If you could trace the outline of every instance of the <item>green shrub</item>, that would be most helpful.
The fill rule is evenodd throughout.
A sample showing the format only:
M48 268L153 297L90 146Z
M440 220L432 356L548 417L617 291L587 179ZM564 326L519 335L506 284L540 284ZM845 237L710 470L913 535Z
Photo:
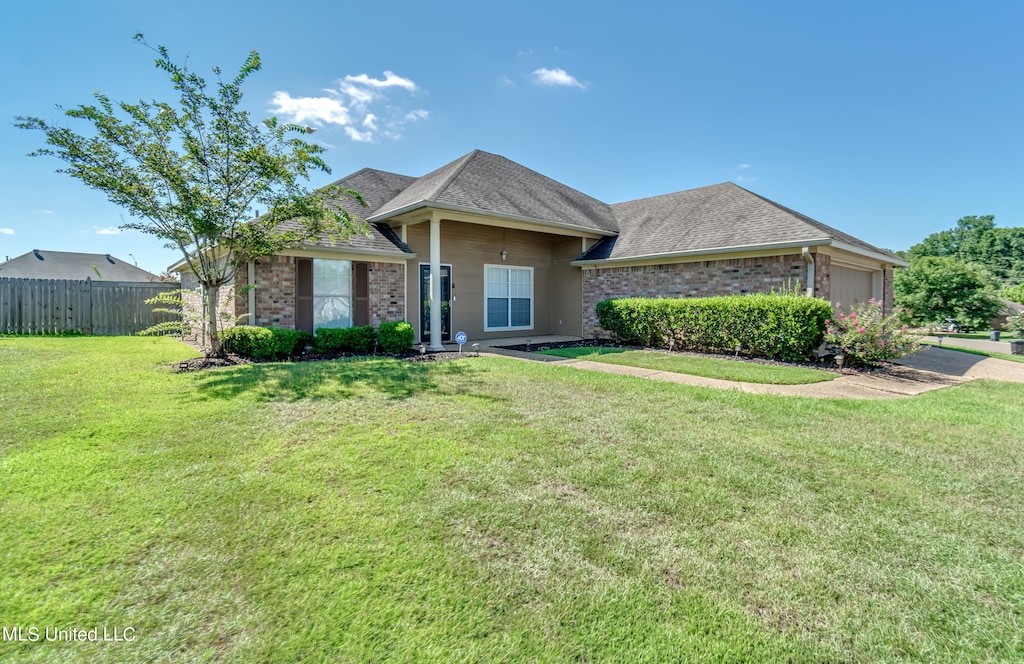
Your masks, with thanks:
M709 352L733 352L738 345L745 354L791 360L808 359L822 342L831 307L826 300L795 295L751 294L753 295L676 299L629 298L605 300L597 304L596 314L601 325L621 342L654 347L669 347L669 340L674 340L676 349Z
M406 352L410 350L414 341L415 335L412 325L404 321L389 322L381 323L378 330L378 343L383 352L390 354L398 354Z
M352 352L362 354L367 354L373 351L376 340L376 332L372 326L360 326L345 328L320 328L315 331L314 351L318 353Z
M826 342L840 348L850 364L872 365L887 360L902 357L919 351L921 347L917 336L907 333L907 326L899 323L901 312L899 308L888 316L884 314L881 304L872 299L866 303L856 304L848 315L841 311L837 311L835 318L826 322L828 325L825 336Z
M1006 323L1007 329L1020 337L1024 337L1024 312L1020 312L1008 317Z
M282 359L301 352L304 347L312 342L312 336L306 331L243 325L228 328L221 333L220 338L227 352L257 359Z

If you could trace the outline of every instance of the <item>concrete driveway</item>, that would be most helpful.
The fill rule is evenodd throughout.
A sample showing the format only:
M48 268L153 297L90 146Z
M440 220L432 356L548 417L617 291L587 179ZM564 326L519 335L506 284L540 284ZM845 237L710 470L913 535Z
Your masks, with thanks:
M924 371L963 380L988 379L1024 383L1024 363L1020 363L936 347L925 347L921 352L895 361L895 363L915 370ZM976 341L975 344L995 345L1005 345L1008 349L1008 344ZM970 341L957 339L957 342ZM1000 352L1009 352L1000 348Z

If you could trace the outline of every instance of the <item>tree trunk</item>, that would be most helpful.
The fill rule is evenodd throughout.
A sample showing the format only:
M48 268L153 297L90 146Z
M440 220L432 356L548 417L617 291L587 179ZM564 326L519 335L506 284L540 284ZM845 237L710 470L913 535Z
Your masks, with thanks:
M225 354L219 338L218 319L219 286L215 285L205 285L208 322L208 333L209 349L207 355L209 357L221 357Z

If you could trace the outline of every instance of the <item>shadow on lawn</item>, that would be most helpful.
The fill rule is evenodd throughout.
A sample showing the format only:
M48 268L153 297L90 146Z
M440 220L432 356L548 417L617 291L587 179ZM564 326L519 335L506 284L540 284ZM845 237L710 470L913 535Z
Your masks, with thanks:
M278 400L293 401L308 399L342 399L383 394L393 399L403 399L438 387L437 378L469 374L475 371L463 362L412 362L387 358L355 358L316 362L255 364L202 372L196 378L199 395L213 399L230 399L247 393L268 401Z

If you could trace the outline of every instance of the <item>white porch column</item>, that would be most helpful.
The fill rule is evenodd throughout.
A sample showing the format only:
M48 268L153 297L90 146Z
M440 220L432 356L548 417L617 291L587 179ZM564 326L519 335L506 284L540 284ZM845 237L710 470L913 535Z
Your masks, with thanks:
M444 350L442 342L441 280L440 255L440 220L436 213L431 217L429 235L430 269L430 334L429 351L440 351Z

